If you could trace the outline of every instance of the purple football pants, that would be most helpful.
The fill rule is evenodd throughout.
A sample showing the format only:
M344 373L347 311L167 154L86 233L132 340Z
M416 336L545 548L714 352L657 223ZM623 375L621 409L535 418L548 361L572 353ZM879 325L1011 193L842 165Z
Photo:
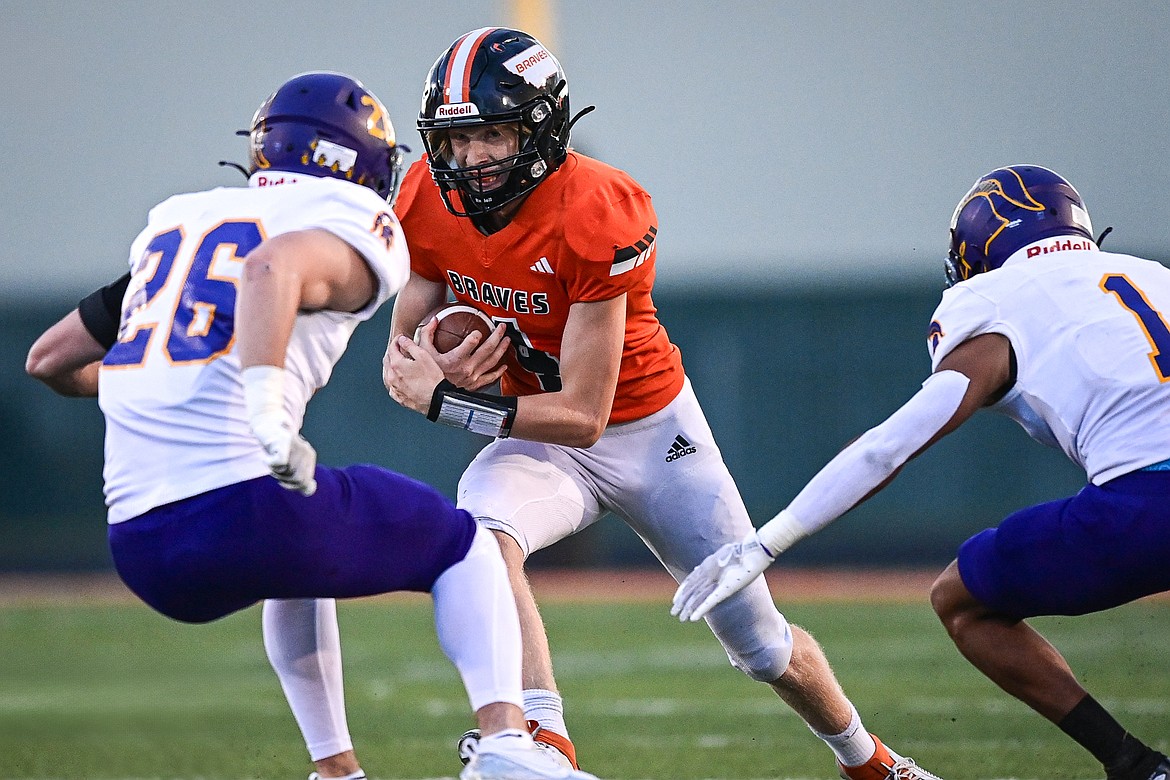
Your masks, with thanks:
M340 469L319 466L316 470L317 492L309 498L285 489L268 476L230 485L150 510L139 517L109 526L109 541L116 569L127 586L152 608L176 620L199 623L214 620L268 598L345 598L399 591L428 592L441 573L465 557L476 530L475 521L431 486L376 466L356 465Z
M1100 486L1089 484L1072 497L1031 507L1010 515L998 527L978 533L961 546L958 557L960 575L968 590L983 604L1005 615L1021 618L1043 615L1078 615L1108 609L1154 593L1170 590L1170 471L1138 471L1118 477Z

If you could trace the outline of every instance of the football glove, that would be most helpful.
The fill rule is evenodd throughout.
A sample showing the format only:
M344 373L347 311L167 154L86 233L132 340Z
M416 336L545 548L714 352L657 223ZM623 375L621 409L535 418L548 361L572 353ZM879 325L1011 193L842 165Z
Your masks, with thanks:
M283 406L283 391L284 369L272 366L252 366L243 370L242 377L250 428L264 450L266 462L273 477L285 488L309 496L313 495L317 487L314 475L317 458L316 452L306 439L294 431Z
M776 558L761 544L754 530L738 542L728 543L708 556L686 577L674 595L671 613L684 622L701 620L712 608L739 591L758 577Z

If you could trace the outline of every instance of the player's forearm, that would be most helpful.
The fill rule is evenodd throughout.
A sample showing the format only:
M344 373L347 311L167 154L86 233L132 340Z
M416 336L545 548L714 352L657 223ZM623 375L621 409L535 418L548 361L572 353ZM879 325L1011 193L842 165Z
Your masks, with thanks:
M96 397L98 393L98 383L101 361L96 361L85 366L67 371L60 371L51 375L40 376L32 374L58 394L69 397Z
M446 289L443 285L432 282L412 272L410 279L396 297L394 304L389 342L393 341L396 336L403 335L413 338L417 327L427 314L442 304L446 299Z
M98 387L98 368L107 350L88 331L82 321L77 310L73 310L43 333L30 348L26 361L26 372L60 394L73 397L97 396Z
M609 417L611 403L579 404L568 403L562 393L548 393L522 397L518 399L516 419L512 428L512 436L520 438L565 446L586 448L595 444L604 431Z
M954 371L945 371L931 376L920 391L883 423L868 431L831 460L800 492L786 508L758 531L759 537L773 555L778 554L796 541L821 529L870 496L887 483L907 461L936 438L952 420L963 401L969 385L968 377Z

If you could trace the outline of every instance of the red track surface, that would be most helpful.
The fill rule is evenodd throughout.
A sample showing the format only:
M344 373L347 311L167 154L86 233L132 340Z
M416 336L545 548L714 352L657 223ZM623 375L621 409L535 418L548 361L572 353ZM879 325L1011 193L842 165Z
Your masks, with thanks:
M825 600L868 601L927 601L930 584L938 572L931 570L895 570L877 571L809 569L774 569L766 575L777 601ZM529 575L536 594L543 601L669 601L676 584L664 571L651 569L598 570L587 569L537 570ZM113 574L72 574L68 575L0 575L0 605L63 603L132 603L133 597Z

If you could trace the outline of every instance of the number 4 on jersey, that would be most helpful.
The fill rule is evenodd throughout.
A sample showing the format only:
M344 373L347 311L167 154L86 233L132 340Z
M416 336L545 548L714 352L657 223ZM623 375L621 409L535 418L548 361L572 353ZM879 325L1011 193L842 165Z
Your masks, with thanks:
M506 334L510 340L520 367L536 376L543 392L556 392L562 390L562 382L557 358L532 346L530 339L519 329L515 318L503 318L493 317L494 322L506 324Z

